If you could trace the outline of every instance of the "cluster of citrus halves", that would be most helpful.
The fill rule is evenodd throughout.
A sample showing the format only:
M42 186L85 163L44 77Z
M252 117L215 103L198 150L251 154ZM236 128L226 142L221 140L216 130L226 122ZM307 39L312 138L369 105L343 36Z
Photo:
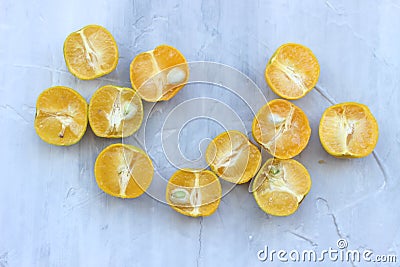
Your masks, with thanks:
M261 166L262 159L260 150L246 135L238 131L223 132L212 140L206 150L205 159L211 170L181 169L173 174L166 187L166 201L175 210L185 215L194 217L211 215L218 208L222 194L219 178L235 184L247 183L252 179L251 190L259 207L270 215L286 216L295 212L311 187L310 175L304 166L293 158L304 150L310 138L311 130L307 116L299 107L285 99L275 99L265 104L255 116L252 127L253 139L272 156ZM153 102L170 100L188 82L189 70L185 57L175 48L167 45L161 45L152 50L138 54L130 64L131 89L108 84L100 88L93 94L89 104L76 90L62 86L51 87L40 94L36 104L35 129L40 138L51 144L65 146L77 143L83 136L88 123L96 136L108 138L118 138L130 136L140 128L143 118L142 100ZM319 130L321 143L328 153L338 157L362 157L372 153L377 141L378 129L376 121L366 106L358 103L343 103L327 108L322 117ZM124 198L135 198L144 193L151 184L154 172L152 161L143 149L130 145L118 143L108 146L98 155L94 169L97 184L105 192L113 196ZM99 25L89 25L67 36L64 45L64 57L69 71L78 78L85 80L95 79L111 72L116 68L119 59L117 44L109 31ZM291 100L301 98L314 88L318 80L320 69L318 62L311 50L299 44L285 44L278 48L267 64L265 78L270 88L280 97Z

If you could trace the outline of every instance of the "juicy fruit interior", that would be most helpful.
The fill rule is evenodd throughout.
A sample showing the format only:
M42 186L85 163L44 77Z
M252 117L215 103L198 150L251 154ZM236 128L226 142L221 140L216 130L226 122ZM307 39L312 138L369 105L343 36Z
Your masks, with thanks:
M132 134L138 130L141 124L143 116L143 109L140 97L139 97L135 91L131 89L112 86L105 86L96 91L91 100L89 108L89 122L95 134L102 137L126 137Z
M178 50L169 46L159 46L153 50L139 54L131 63L130 71L132 85L138 92L142 98L148 101L154 101L167 100L173 97L185 84L188 78L188 67L185 59Z
M116 67L118 59L118 52L115 40L110 33L101 26L91 25L69 35L66 40L64 46L64 52L68 67L73 74L79 77L89 79L110 73Z
M255 145L251 144L247 137L243 134L235 131L228 131L216 137L209 145L206 152L206 160L212 170L222 178L230 182L237 183L243 183L247 182L255 175L259 168L261 163L261 153Z
M38 98L36 105L35 127L38 134L43 140L51 144L60 145L70 145L79 141L86 130L87 124L87 102L78 93L69 88L61 87L53 87L44 91Z
M278 94L283 97L292 98L294 99L303 96L315 86L319 76L319 65L311 50L301 45L293 44L288 44L280 47L271 58L266 69L266 78L272 89Z
M286 216L295 212L306 194L309 192L311 185L311 181L308 172L301 164L294 160L287 160L269 159L260 170L253 183L252 188L254 196L259 206L266 212L272 215L281 216Z
M371 153L375 147L378 136L378 127L375 119L366 106L359 104L350 104L338 105L330 107L324 114L320 124L320 135L321 141L327 150L337 156L365 156Z
M97 183L102 190L111 195L124 198L134 198L139 196L145 192L150 185L154 172L152 164L147 155L142 151L132 146L120 144L116 144L108 147L100 153L95 164L95 174Z
M311 134L311 129L306 115L298 108L290 102L285 100L278 99L270 101L267 105L263 106L257 114L253 122L253 135L256 141L262 145L268 152L278 158L284 159L293 157L300 153L304 149L307 144Z
M219 180L215 175L208 171L184 170L179 170L171 177L167 186L166 195L167 202L171 205L171 207L182 214L194 217L210 215L218 208L222 192L221 186Z

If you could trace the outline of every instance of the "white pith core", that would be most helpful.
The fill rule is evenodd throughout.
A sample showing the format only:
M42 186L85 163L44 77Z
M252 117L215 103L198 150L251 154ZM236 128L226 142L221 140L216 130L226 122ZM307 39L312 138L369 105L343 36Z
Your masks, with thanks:
M119 91L113 103L112 109L111 109L110 113L106 114L107 119L109 122L109 128L107 129L107 133L112 134L112 133L116 133L121 131L122 123L125 120L130 119L134 117L138 110L138 107L133 103L129 101L126 101L122 102L121 97L122 91Z
M283 64L278 61L279 60L274 59L272 60L281 71L285 73L286 76L291 80L301 89L303 93L308 91L308 89L304 82L304 81L301 75L296 72L294 68Z
M60 122L61 126L61 129L58 135L61 138L63 138L65 134L66 129L69 128L74 135L77 136L79 135L81 128L74 120L74 116L76 116L77 112L77 110L73 108L69 105L67 111L65 112L60 112L47 111L38 109L36 116L39 116L41 112L47 116L47 118L43 119L43 122L48 119L55 119ZM42 127L42 125L39 126Z
M343 113L339 115L341 124L341 130L340 137L341 135L344 151L344 153L348 152L349 145L354 133L355 129L356 121L352 120L350 120L345 116L344 111Z
M268 183L268 187L263 190L262 190L260 194L262 195L268 192L281 191L289 193L294 196L295 196L298 202L302 200L304 196L300 194L297 193L291 189L287 181L286 176L286 172L284 166L280 164L276 165L270 165L266 167L262 174L264 180L263 183L266 182ZM273 171L270 170L275 170L275 175Z
M199 209L202 203L202 198L200 186L199 181L199 173L197 172L195 172L195 178L194 187L190 195L190 204L194 207L192 211L191 212L192 215L198 215L200 214Z
M289 114L284 118L283 118L278 115L271 113L269 118L270 122L274 123L275 129L275 133L271 140L264 144L266 148L271 148L271 147L282 135L284 133L290 129L293 117L294 111L295 110L293 106L291 106L290 109Z
M80 34L85 52L85 56L88 63L91 68L97 73L100 71L99 68L100 66L97 52L93 49L93 46L86 36L83 32L83 29L77 32Z
M214 164L215 168L217 169L219 174L222 175L226 169L230 167L235 165L240 159L247 150L249 154L250 152L250 146L248 143L240 142L231 142L232 146L232 150L231 150L224 154L220 157L217 160Z

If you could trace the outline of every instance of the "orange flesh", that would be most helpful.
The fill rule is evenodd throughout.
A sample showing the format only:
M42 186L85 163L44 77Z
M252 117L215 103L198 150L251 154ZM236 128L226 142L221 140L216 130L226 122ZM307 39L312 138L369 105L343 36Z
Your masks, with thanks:
M290 102L282 99L276 99L271 101L261 108L255 117L253 123L253 133L254 139L266 149L272 156L282 159L286 159L291 158L299 154L307 145L311 134L311 129L306 115L301 109Z
M302 45L296 44L285 44L280 47L271 58L267 65L265 73L266 80L271 89L280 96L287 99L297 99L302 97L310 91L316 84L318 80L320 67L316 58L310 49Z
M34 124L37 133L41 139L50 144L65 146L71 145L76 143L81 139L85 132L87 127L87 104L84 98L71 88L59 86L55 86L43 91L37 99L36 108L36 115Z
M152 102L168 100L178 93L187 82L189 74L188 66L184 57L176 48L165 45L161 45L152 50L140 54L135 57L130 66L130 75L132 86L144 100Z
M257 203L263 211L269 214L277 216L287 216L293 213L297 210L300 203L308 193L311 187L311 180L308 172L304 166L298 162L292 159L284 160L275 159L271 158L263 165L254 180L252 186L253 194Z
M208 216L215 212L219 205L222 194L221 184L215 174L206 170L202 171L198 170L183 169L185 170L179 170L172 175L167 185L166 192L166 199L168 203L173 209L182 214L193 217Z
M342 103L328 108L324 113L321 119L319 130L320 139L323 146L327 152L335 156L342 157L364 157L371 153L375 147L378 139L378 126L376 120L366 105L355 103Z
M68 67L71 73L81 79L86 79L84 80L93 79L108 74L116 68L118 61L118 49L115 41L112 35L103 27L96 25L89 25L76 32L71 33L66 39L64 45L64 56Z

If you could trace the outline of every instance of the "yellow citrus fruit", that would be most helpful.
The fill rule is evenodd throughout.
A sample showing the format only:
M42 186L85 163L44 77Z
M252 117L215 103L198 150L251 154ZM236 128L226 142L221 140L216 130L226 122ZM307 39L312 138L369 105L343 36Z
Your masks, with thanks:
M125 88L111 85L107 85L98 89L92 96L89 106L89 122L92 129L95 134L100 137L117 138L130 136L140 128L143 118L143 109L142 100L135 91L129 88Z
M254 139L268 151L272 155L277 158L284 159L292 158L300 153L307 146L311 134L311 130L307 116L301 109L287 100L280 99L276 99L269 102L260 109L253 120L252 131Z
M222 194L222 190L221 185L216 175L210 171L206 170L180 169L171 176L166 188L166 199L168 204L176 211L182 214L193 217L208 216L215 212L219 205Z
M291 159L284 160L269 158L261 168L254 180L251 188L254 197L257 203L262 210L267 213L276 216L287 216L294 213L298 208L301 202L311 189L311 181L310 176L306 168L302 164L295 160Z
M299 44L288 43L279 47L270 59L266 67L265 74L266 81L273 92L283 98L290 99L298 99L304 96L314 88L318 80L320 72L320 66L313 52L308 48Z
M81 29L70 34L66 39L64 43L64 57L68 68L71 73L78 78L84 80L89 80L97 78L112 72L116 68L118 61L118 50L116 42L110 32L102 26L96 25L88 25Z
M359 103L351 102L347 102L332 106L326 109L322 116L319 127L319 135L321 143L326 151L330 154L337 157L359 158L369 155L374 149L378 140L379 131L377 122L367 106Z
M153 178L154 170L152 162L146 153L142 150L132 145L122 144L119 143L108 146L99 154L96 160L94 170L96 181L100 189L110 195L122 198L135 198L143 194L149 187Z
M189 69L186 60L179 50L171 46L165 45L160 45L153 50L141 53L134 58L130 66L130 77L132 86L145 101L154 102L172 99L187 82L189 75Z
M47 89L40 94L36 103L36 112L34 126L37 133L41 139L50 144L64 146L68 146L77 143L83 136L86 130L88 121L87 114L87 101L77 92L70 88L62 86L56 86Z
M214 172L223 179L233 183L240 184L248 182L257 172L261 165L261 154L258 148L248 140L247 136L238 131L228 131L219 135L211 141L207 148L205 156L206 160L213 172Z

